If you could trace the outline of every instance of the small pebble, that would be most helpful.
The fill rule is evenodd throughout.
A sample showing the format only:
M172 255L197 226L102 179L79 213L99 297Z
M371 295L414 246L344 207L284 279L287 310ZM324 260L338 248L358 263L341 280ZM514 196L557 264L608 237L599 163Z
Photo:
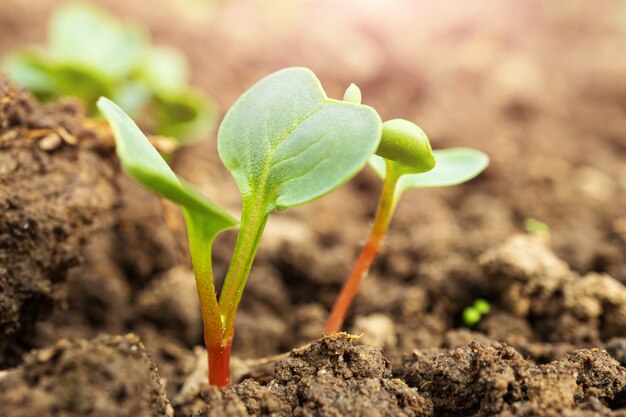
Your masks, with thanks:
M60 147L62 143L61 137L56 133L50 133L42 138L38 143L40 148L45 151L52 151Z
M70 134L67 130L63 128L59 128L58 130L58 134L60 135L64 142L70 145L76 145L78 144L78 140L75 135Z

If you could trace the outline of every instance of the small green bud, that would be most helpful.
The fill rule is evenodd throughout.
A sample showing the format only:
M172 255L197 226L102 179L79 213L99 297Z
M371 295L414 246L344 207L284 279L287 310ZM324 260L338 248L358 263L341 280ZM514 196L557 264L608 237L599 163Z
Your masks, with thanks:
M481 314L475 307L471 306L473 307L468 307L464 309L462 314L463 322L468 326L472 326L476 324L480 321L481 317Z
M431 170L436 166L436 161L427 136L416 124L402 119L393 119L383 123L383 129L382 138L378 148L376 154L390 160L399 162L411 169L411 173L423 173Z
M344 94L343 101L344 101L356 104L361 104L362 96L361 91L359 87L353 83L346 89L346 90Z
M528 218L524 220L524 228L529 232L536 235L543 236L550 236L550 226L547 224L533 218Z
M487 314L491 311L491 306L490 304L487 300L480 298L474 301L473 305L476 310L482 315L486 315Z

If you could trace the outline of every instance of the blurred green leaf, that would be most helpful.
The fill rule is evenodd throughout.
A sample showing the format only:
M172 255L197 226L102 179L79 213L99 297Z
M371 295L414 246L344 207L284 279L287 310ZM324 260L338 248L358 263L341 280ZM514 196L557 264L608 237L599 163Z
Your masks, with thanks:
M163 93L177 93L187 87L187 80L189 76L189 70L187 62L184 56L176 50L166 47L154 47L146 54L146 58L142 66L142 75L148 85L154 90Z
M536 235L543 236L550 236L550 226L545 223L533 218L528 218L524 220L524 227L527 231Z
M17 83L29 89L41 100L53 100L63 96L72 96L83 99L92 113L96 113L95 103L99 96L113 97L127 113L140 118L155 129L154 133L174 137L184 143L206 137L216 122L216 106L207 95L188 86L188 67L184 56L172 48L150 46L147 35L136 27L122 23L110 15L93 6L85 4L70 4L57 10L51 19L49 29L49 45L45 48L30 48L13 54L5 60L3 67Z
M215 125L217 112L215 104L205 95L191 89L184 89L175 93L165 94L157 94L155 100L158 106L157 111L158 115L157 124L157 130L164 135L179 138L186 138L181 142L190 142L203 137Z
M114 82L128 77L131 73L144 58L148 37L137 28L129 25L124 25L108 14L95 7L82 3L77 3L64 6L55 12L51 19L49 29L49 51L53 59L76 68L87 68L100 74Z
M24 52L12 55L5 60L3 67L9 76L18 84L27 86L37 95L47 95L56 94L58 90L54 76L44 62L38 55L31 51L24 51Z

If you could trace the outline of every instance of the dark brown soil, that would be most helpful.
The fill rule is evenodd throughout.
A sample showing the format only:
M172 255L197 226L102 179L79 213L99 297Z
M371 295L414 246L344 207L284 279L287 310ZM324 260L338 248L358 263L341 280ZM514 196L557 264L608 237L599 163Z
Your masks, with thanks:
M75 341L61 340L50 347L29 353L19 368L0 374L0 415L7 417L87 416L102 417L116 416L123 417L163 417L172 416L172 409L165 395L155 363L146 355L143 345L133 334L121 337L101 336L89 342L82 340Z
M179 417L196 410L207 415L355 415L359 409L365 415L428 415L574 416L625 415L626 315L626 31L619 2L478 0L449 6L442 2L399 2L393 7L377 7L373 3L299 1L276 16L258 2L230 1L190 17L179 10L177 3L164 0L149 8L139 2L99 0L113 12L146 22L157 41L177 46L191 57L193 78L226 109L247 86L270 71L290 64L311 66L331 96L337 98L351 81L363 89L364 101L375 106L385 118L406 117L421 124L435 147L470 146L486 151L493 161L483 176L459 188L408 192L400 203L385 246L348 317L346 330L363 336L351 348L344 341L319 341L273 366L253 366L245 360L285 352L319 338L329 308L366 234L374 212L380 181L367 170L329 197L271 217L237 319L233 374L256 377L222 392L198 385L206 373L201 345L201 326L185 249L184 231L177 208L162 203L120 174L108 148L98 145L106 137L67 103L41 108L14 91L12 102L0 101L0 114L13 125L2 130L22 132L14 126L48 120L49 126L63 126L80 140L47 151L39 146L42 137L0 140L0 172L16 163L18 154L29 157L24 178L0 177L0 236L10 236L11 246L0 244L0 365L18 365L25 348L50 346L63 337L90 339L100 334L137 333L155 362ZM239 209L240 197L211 140L178 151L173 160L174 169L234 212ZM42 42L45 18L58 0L44 0L36 7L12 0L0 2L0 55L23 41ZM29 191L32 199L11 215L46 220L36 231L17 229L4 212L5 193L25 197ZM461 311L478 297L489 299L493 311L471 329L462 323ZM235 235L228 232L215 243L215 274L223 277ZM549 240L521 234L526 217L544 221L552 228ZM56 205L68 182L86 193L68 206ZM338 370L348 351L366 354L346 367L354 376ZM2 281L5 258L11 264L14 279ZM322 347L337 343L341 356ZM394 379L380 366L392 363ZM369 374L355 373L351 366L364 366ZM31 261L24 242L39 255ZM42 198L35 190L51 190L51 197ZM59 225L66 235L50 234ZM54 113L52 120L33 115Z
M272 378L261 383L248 379L224 391L206 385L193 389L188 387L175 401L177 415L226 416L326 416L346 415L373 416L540 416L581 415L609 416L618 415L613 410L623 396L626 385L626 370L606 352L597 349L573 351L560 360L541 365L525 359L513 348L493 341L488 344L476 342L454 349L434 349L418 351L406 356L392 374L391 365L378 349L366 345L352 346L353 336L333 335L291 352L290 356L276 362Z
M200 396L209 406L183 399L178 414L189 415L196 408L200 408L198 415L203 416L339 416L343 415L368 416L431 416L433 412L433 402L420 395L416 389L410 388L402 381L392 378L391 365L378 349L367 346L352 346L351 337L345 334L326 337L304 348L292 351L288 358L277 361L272 380L262 385L249 379L224 391L205 385Z
M61 103L53 107L40 107L35 105L29 96L14 88L5 77L0 76L0 337L0 368L17 363L24 350L32 346L33 326L36 321L50 314L54 304L62 301L63 283L70 268L76 266L82 257L82 248L88 236L99 230L113 226L113 210L118 201L118 194L112 184L113 171L100 154L100 140L93 132L83 128L81 108L71 103Z
M476 416L507 415L567 415L585 411L594 412L598 415L613 415L610 404L617 394L621 393L626 384L626 370L605 352L597 350L576 350L561 360L538 366L526 360L511 347L499 344L492 346L473 341L469 346L446 351L433 350L416 352L405 359L396 374L410 385L427 394L434 404L436 415L445 416L469 415Z

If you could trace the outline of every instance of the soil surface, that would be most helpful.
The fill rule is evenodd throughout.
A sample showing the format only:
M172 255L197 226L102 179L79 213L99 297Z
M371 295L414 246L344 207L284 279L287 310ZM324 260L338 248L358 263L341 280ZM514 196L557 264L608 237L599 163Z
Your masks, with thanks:
M56 416L118 416L139 417L148 416L161 417L172 416L172 410L161 385L155 364L147 355L142 344L135 335L121 336L101 336L89 342L84 340L70 341L64 339L45 349L34 351L25 356L23 364L16 370L9 371L0 375L0 414L7 417Z
M292 351L290 355L276 363L272 379L262 385L250 378L223 391L204 384L200 393L201 401L184 398L178 400L179 414L186 415L196 412L201 416L328 416L348 415L371 416L430 416L433 412L433 405L431 401L419 394L417 390L409 387L401 380L392 378L391 365L378 349L363 345L352 347L351 336L343 334L326 337L303 348Z
M330 97L339 97L351 81L361 86L365 103L375 106L384 119L403 117L416 121L428 134L434 147L469 146L488 152L492 164L482 176L458 188L407 192L399 205L382 253L360 291L346 323L346 330L362 338L320 338L328 311L366 235L374 213L380 181L367 169L339 190L315 202L271 216L237 317L233 367L234 381L253 377L222 391L202 385L206 371L200 319L180 213L125 178L113 156L110 137L103 125L85 117L79 105L69 101L41 106L0 78L0 363L0 396L26 415L77 415L74 407L107 395L110 415L163 415L169 412L157 388L157 375L176 415L246 415L621 416L626 415L626 123L626 29L621 2L534 1L481 0L452 7L434 2L398 1L394 7L380 8L373 3L296 1L290 7L266 7L264 2L230 1L185 12L179 2L160 0L150 9L138 2L103 0L97 2L116 14L144 22L156 42L177 46L191 58L193 82L207 90L225 110L256 79L282 66L305 65L316 71ZM87 386L106 374L101 394L81 389L75 403L65 402L69 382L52 391L51 379L31 377L37 353L21 356L31 348L89 354L104 349L137 372L97 371ZM177 151L172 162L175 170L236 213L240 205L238 190L217 157L214 138ZM22 2L0 1L0 55L23 43L44 41L45 20L58 1ZM214 256L215 276L223 277L236 235L230 231L217 239ZM493 310L474 327L464 326L460 312L477 298L489 299ZM159 370L142 354L128 355L122 346L140 345L98 335L117 335L136 333ZM79 371L66 373L44 356L37 368L63 381L83 381ZM549 238L523 233L526 218L535 218L550 225ZM126 378L136 403L113 395ZM276 360L250 360L288 352L301 345L289 357Z
M52 107L38 107L24 91L18 90L0 75L0 327L0 367L17 363L25 349L32 345L33 324L42 317L51 313L53 305L64 300L60 282L64 281L70 268L76 266L82 257L82 247L89 235L113 225L113 211L118 199L118 194L112 185L113 171L99 154L100 140L93 132L84 129L82 109L74 103L60 103Z

